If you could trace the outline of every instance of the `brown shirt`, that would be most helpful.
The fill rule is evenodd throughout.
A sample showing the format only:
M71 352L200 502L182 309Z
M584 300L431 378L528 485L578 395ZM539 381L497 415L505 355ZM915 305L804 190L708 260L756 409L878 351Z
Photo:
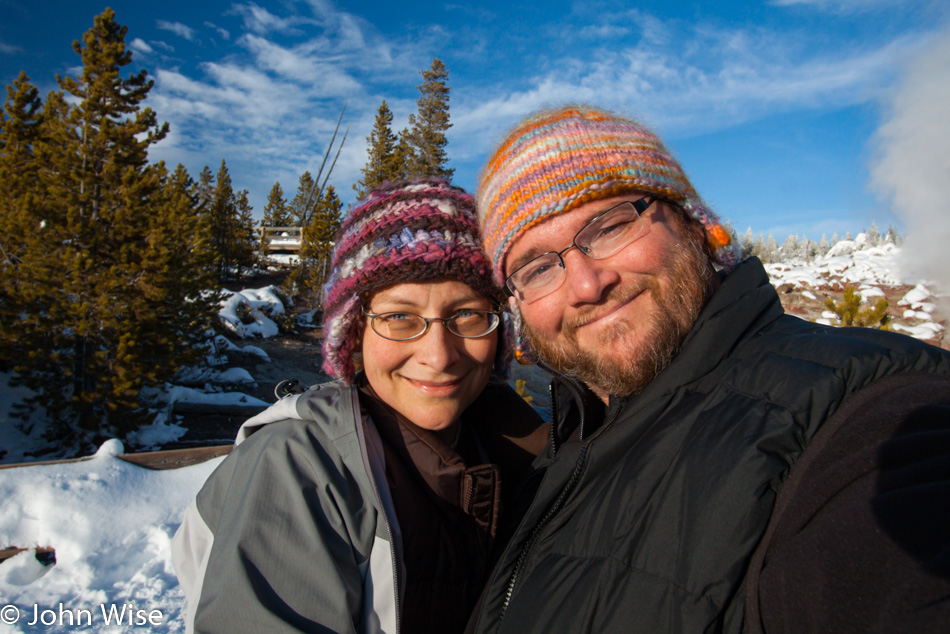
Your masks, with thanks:
M507 386L493 383L463 414L454 446L447 445L435 433L417 426L381 401L364 379L360 383L360 401L378 429L383 442L387 478L400 527L406 576L402 593L401 627L403 632L462 632L485 582L503 508L502 493L504 485L510 494L545 444L548 434L537 413Z

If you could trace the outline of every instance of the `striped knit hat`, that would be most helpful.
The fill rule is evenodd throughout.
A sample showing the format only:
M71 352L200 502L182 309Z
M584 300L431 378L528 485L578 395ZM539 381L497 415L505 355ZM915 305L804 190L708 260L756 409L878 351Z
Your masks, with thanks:
M528 118L512 130L491 156L481 175L477 196L485 249L494 266L494 275L499 284L504 283L504 259L516 239L531 226L592 201L633 192L651 193L674 204L703 225L712 261L729 270L737 263L737 251L718 218L703 202L678 164L655 135L635 122L589 106L568 106L554 111L543 111Z
M361 324L361 308L373 291L396 283L446 279L461 281L503 307L503 295L491 280L491 265L479 247L479 234L472 196L440 179L426 179L407 183L389 184L369 193L364 202L350 211L344 220L331 257L331 272L325 288L323 367L328 374L350 384L355 376L354 353L358 350ZM503 326L494 367L496 374L504 375L510 355L508 346L502 344L505 330Z

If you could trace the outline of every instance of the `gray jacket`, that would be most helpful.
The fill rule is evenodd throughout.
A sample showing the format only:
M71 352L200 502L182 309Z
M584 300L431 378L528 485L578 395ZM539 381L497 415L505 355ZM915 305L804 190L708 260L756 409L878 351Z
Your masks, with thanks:
M373 425L360 415L357 389L333 381L284 399L242 425L233 451L209 478L187 511L172 543L172 560L186 597L186 623L188 632L283 631L399 632L400 579L405 578L398 524L386 482L381 441Z

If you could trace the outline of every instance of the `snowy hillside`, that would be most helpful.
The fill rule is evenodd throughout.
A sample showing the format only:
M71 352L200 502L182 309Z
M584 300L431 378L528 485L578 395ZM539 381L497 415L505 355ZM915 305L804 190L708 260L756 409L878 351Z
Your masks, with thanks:
M838 242L824 255L807 262L798 260L765 265L772 282L778 291L787 312L821 323L837 325L836 315L825 308L825 298L840 300L845 287L855 287L865 301L874 301L881 296L888 300L891 329L937 345L942 345L947 321L947 309L949 297L938 297L932 282L900 274L903 267L900 248L891 243L873 247L866 246L864 234L859 234L855 240Z
M221 458L187 468L165 471L149 471L116 458L123 449L118 441L108 441L88 462L0 469L0 547L55 547L56 565L42 566L33 550L27 550L0 564L0 632L29 632L41 626L49 632L85 631L110 632L129 629L128 619L150 632L178 632L184 629L180 621L182 596L169 560L168 546L183 510ZM845 286L856 286L865 298L887 297L894 328L941 346L947 317L927 280L900 277L900 249L891 244L870 248L858 240L835 245L827 255L808 262L795 261L766 266L788 312L832 324L836 316L825 309L824 297L839 299ZM219 337L216 353L221 358L235 351L264 363L268 354L240 338L267 337L277 333L273 320L285 309L273 289L257 289L231 295L222 306L222 319L230 323L231 338ZM254 381L249 371L233 367L227 370L205 369L206 375L192 376L188 387L179 386L155 397L157 401L208 400L223 404L252 401L238 386ZM0 380L0 438L7 448L12 438L20 438L17 452L25 451L23 434L13 428L8 409L14 395ZM167 418L139 434L157 444L164 438L185 431ZM530 374L529 391L541 405L547 393L536 374ZM232 384L232 389L205 390L201 384ZM114 625L124 609L125 628Z

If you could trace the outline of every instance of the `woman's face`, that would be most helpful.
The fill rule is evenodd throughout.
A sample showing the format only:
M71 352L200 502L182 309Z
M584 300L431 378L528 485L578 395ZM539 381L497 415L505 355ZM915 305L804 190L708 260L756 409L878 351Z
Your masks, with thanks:
M408 341L391 341L377 334L370 326L370 318L364 318L362 349L364 371L369 382L382 400L418 426L434 431L448 430L486 386L490 376L498 342L498 330L478 339L461 338L449 332L443 322L432 322L424 336ZM491 310L496 309L489 300L463 283L455 280L398 283L374 293L365 308L369 313L407 312L430 318L447 318L464 309Z

